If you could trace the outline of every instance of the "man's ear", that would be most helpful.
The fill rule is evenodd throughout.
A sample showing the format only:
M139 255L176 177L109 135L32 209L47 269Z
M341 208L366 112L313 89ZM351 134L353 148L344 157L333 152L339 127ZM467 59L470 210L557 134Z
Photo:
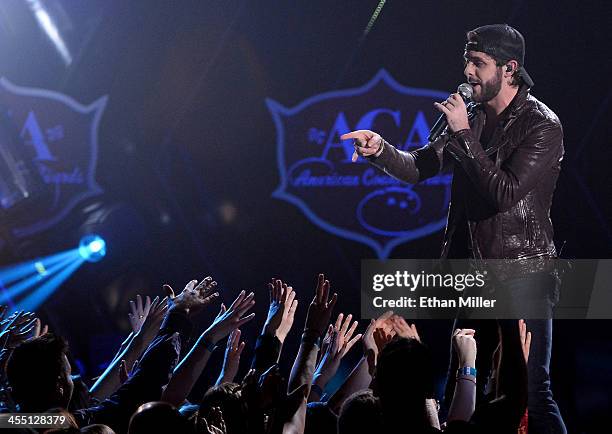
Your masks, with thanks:
M505 78L509 78L512 77L519 67L518 62L515 60L509 60L505 65L503 70L504 76Z

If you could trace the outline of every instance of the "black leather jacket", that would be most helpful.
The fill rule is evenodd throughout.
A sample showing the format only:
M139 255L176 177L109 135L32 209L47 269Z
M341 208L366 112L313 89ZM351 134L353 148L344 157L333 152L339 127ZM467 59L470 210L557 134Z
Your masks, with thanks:
M441 258L524 259L537 257L550 258L556 257L550 213L551 204L564 153L562 128L558 117L545 105L529 94L529 90L523 85L511 103L500 116L498 124L485 150L479 141L486 119L484 108L478 104L471 106L474 116L470 122L472 128L441 136L438 140L412 152L400 151L384 141L384 149L378 157L370 158L371 163L396 178L413 184L436 175L448 162L454 165L451 192L451 202Z

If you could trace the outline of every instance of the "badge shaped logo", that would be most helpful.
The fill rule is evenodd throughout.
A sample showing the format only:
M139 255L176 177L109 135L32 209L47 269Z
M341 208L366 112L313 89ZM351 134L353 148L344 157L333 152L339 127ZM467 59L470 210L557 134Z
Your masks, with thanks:
M13 234L18 237L24 237L46 229L64 218L77 203L88 197L100 194L102 190L95 181L98 126L107 102L107 96L103 96L88 106L82 105L66 95L53 91L14 85L5 78L0 78L0 107L6 120L4 127L12 130L7 134L3 134L3 139L13 143L0 143L6 153L13 153L10 157L13 161L26 161L29 166L33 168L33 177L45 193L27 199L36 202L35 206L29 206L29 213L21 213L19 220L11 223ZM14 168L18 172L20 164L16 164Z
M390 143L399 149L409 151L427 144L430 126L438 114L432 103L446 99L449 93L435 90L412 88L401 85L384 70L380 70L370 82L359 88L327 92L309 98L292 108L287 108L272 99L266 100L277 130L277 157L281 183L272 196L293 204L300 208L312 222L330 233L366 244L374 249L379 258L387 258L394 246L437 232L445 226L450 196L451 174L442 173L416 185L403 183L378 170L361 157L354 164L351 160L354 148L351 140L340 141L340 136L350 131L364 129L378 132Z

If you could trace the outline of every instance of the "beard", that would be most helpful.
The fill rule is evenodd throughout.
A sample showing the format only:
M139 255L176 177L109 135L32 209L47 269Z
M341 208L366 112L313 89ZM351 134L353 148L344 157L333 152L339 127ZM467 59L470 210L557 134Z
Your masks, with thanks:
M500 92L502 85L502 67L497 67L495 77L488 81L480 83L481 90L479 95L473 95L473 101L480 103L487 102L494 98Z

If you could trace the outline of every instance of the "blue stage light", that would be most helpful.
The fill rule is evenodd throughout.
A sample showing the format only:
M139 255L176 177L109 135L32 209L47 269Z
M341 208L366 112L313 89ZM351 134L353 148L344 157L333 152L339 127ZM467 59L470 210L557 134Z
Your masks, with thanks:
M87 261L92 262L98 262L105 256L106 252L106 242L100 236L93 234L86 236L82 238L79 244L79 253L82 258Z
M11 285L11 284L34 274L41 276L45 274L44 270L48 270L53 266L68 259L74 259L79 257L78 248L77 248L51 255L43 258L23 262L18 264L14 264L0 269L0 282L5 286Z
M6 288L0 293L0 303L4 303L9 300L13 299L25 292L34 288L49 277L53 276L67 267L76 262L82 265L83 261L80 255L74 248L71 257L66 257L63 261L55 263L53 266L46 268L46 274L41 274L38 272L31 273L30 275Z
M80 266L85 261L78 257L74 262L70 263L54 275L46 280L38 287L26 297L17 304L16 310L33 311L43 304L46 299L61 286L61 284L69 278Z

